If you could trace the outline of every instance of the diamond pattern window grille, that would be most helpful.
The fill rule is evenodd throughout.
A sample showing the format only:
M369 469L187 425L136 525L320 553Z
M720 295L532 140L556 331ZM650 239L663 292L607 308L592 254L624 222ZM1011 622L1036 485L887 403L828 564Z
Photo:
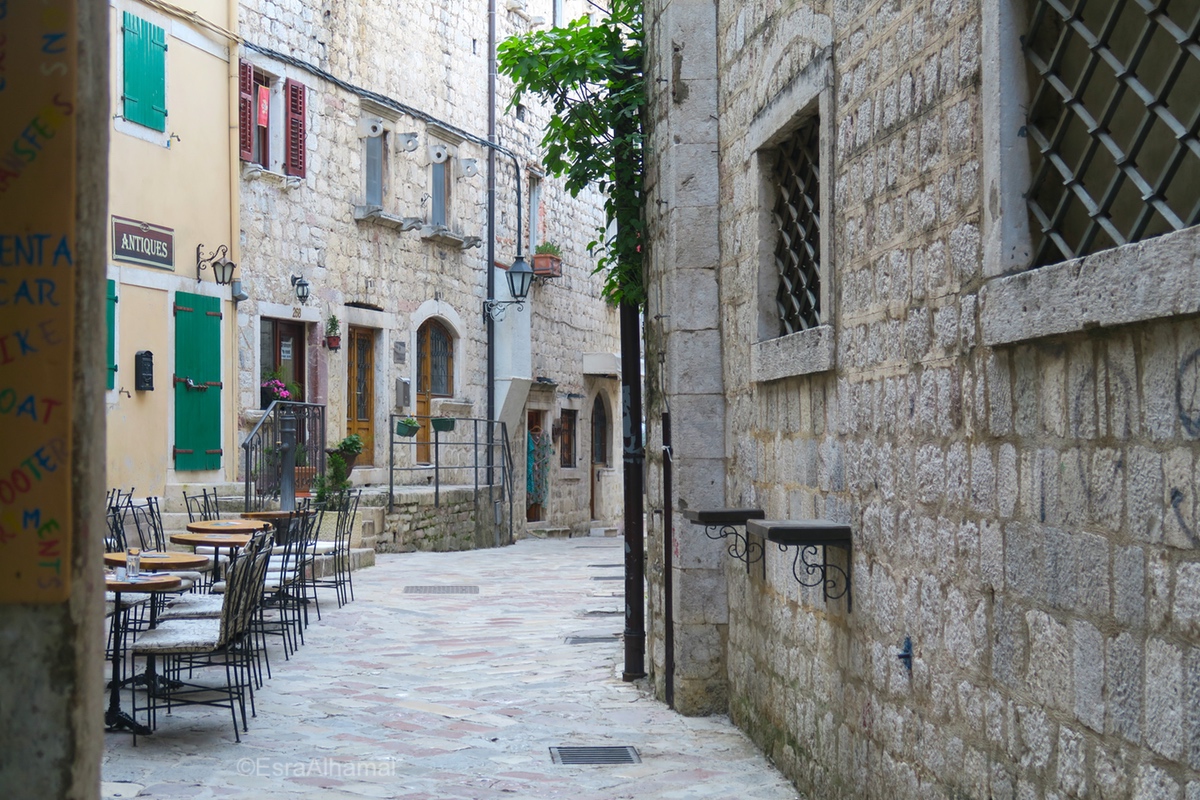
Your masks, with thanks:
M1026 129L1032 158L1032 182L1027 198L1034 235L1034 267L1069 259L1195 225L1200 219L1200 56L1200 3L1163 0L1030 0L1029 32L1022 40L1028 62L1031 96Z
M812 117L779 147L775 175L777 195L773 216L778 235L774 252L774 260L779 279L776 294L776 304L780 320L780 336L812 328L820 323L820 286L819 127L819 117Z

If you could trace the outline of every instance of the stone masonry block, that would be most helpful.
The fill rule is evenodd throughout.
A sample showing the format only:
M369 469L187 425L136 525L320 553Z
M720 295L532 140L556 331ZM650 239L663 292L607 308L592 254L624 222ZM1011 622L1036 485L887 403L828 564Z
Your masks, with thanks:
M723 387L721 358L715 354L720 353L721 335L719 329L713 329L670 333L667 337L668 358L665 366L667 387L676 399L672 402L679 402L678 398L683 395L702 395L719 396ZM724 413L711 417L707 421L712 424L714 433L722 429ZM711 302L716 303L715 286Z
M1143 685L1143 654L1141 642L1128 632L1123 632L1107 643L1105 696L1106 714L1106 732L1119 735L1136 745L1141 742L1141 720Z
M1098 733L1104 732L1104 639L1098 629L1086 621L1076 620L1072 623L1073 651L1074 712L1076 719Z
M725 624L728 620L728 608L724 564L720 569L693 569L675 568L674 591L675 617L678 624L697 626Z
M1025 616L1029 632L1029 667L1027 678L1030 693L1039 702L1047 707L1069 710L1073 705L1071 637L1066 627L1042 611L1028 611Z
M1177 760L1183 753L1184 714L1186 698L1182 652L1178 647L1159 639L1152 639L1147 642L1145 659L1146 659L1144 740L1155 751L1167 758Z

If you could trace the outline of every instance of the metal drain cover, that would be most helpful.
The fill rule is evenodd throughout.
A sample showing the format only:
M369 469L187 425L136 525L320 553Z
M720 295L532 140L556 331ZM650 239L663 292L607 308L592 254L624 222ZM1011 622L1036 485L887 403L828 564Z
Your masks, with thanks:
M479 594L479 587L471 585L447 585L413 586L404 586L404 593L409 594Z
M620 575L615 575L613 576L592 576L590 580L599 581L623 580L626 578Z
M586 565L590 568L620 568L625 565L621 563L614 563L612 564L592 564Z
M598 616L623 615L625 611L619 610L591 610L584 612L583 616L587 617Z
M617 641L618 634L611 634L602 636L572 636L564 638L565 643L570 645L602 643L609 643Z
M565 765L612 765L641 763L640 754L633 746L591 746L569 747L549 747L553 763Z

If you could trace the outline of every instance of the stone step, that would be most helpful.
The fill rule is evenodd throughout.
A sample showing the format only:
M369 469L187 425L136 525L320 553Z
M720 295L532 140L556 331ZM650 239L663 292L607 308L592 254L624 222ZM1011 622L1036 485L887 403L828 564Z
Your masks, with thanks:
M589 532L589 536L596 537L616 537L620 536L620 529L616 527L592 527Z
M554 538L570 538L572 532L570 528L566 527L527 527L523 537L518 530L516 538L537 538L541 539Z

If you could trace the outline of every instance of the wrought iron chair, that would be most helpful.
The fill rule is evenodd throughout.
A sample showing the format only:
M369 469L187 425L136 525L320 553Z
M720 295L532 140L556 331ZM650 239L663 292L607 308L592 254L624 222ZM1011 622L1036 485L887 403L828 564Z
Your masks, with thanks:
M332 555L332 575L313 579L317 588L333 588L336 593L339 608L354 599L350 558L350 542L357 511L361 498L362 490L337 495L326 503L325 514L332 513L336 515L336 521Z
M260 602L274 536L269 532L262 532L252 537L228 580L228 590L224 596L220 617L215 619L183 619L167 620L140 635L132 648L134 655L147 658L147 671L152 677L148 683L147 702L152 729L156 721L158 709L164 706L170 711L175 705L201 705L230 709L236 739L239 743L238 716L240 711L242 732L249 730L245 704L248 698L254 716L254 661L255 641L252 631L252 623ZM222 686L198 683L194 673L197 669L222 667L225 674ZM165 680L154 680L156 661L160 656Z

